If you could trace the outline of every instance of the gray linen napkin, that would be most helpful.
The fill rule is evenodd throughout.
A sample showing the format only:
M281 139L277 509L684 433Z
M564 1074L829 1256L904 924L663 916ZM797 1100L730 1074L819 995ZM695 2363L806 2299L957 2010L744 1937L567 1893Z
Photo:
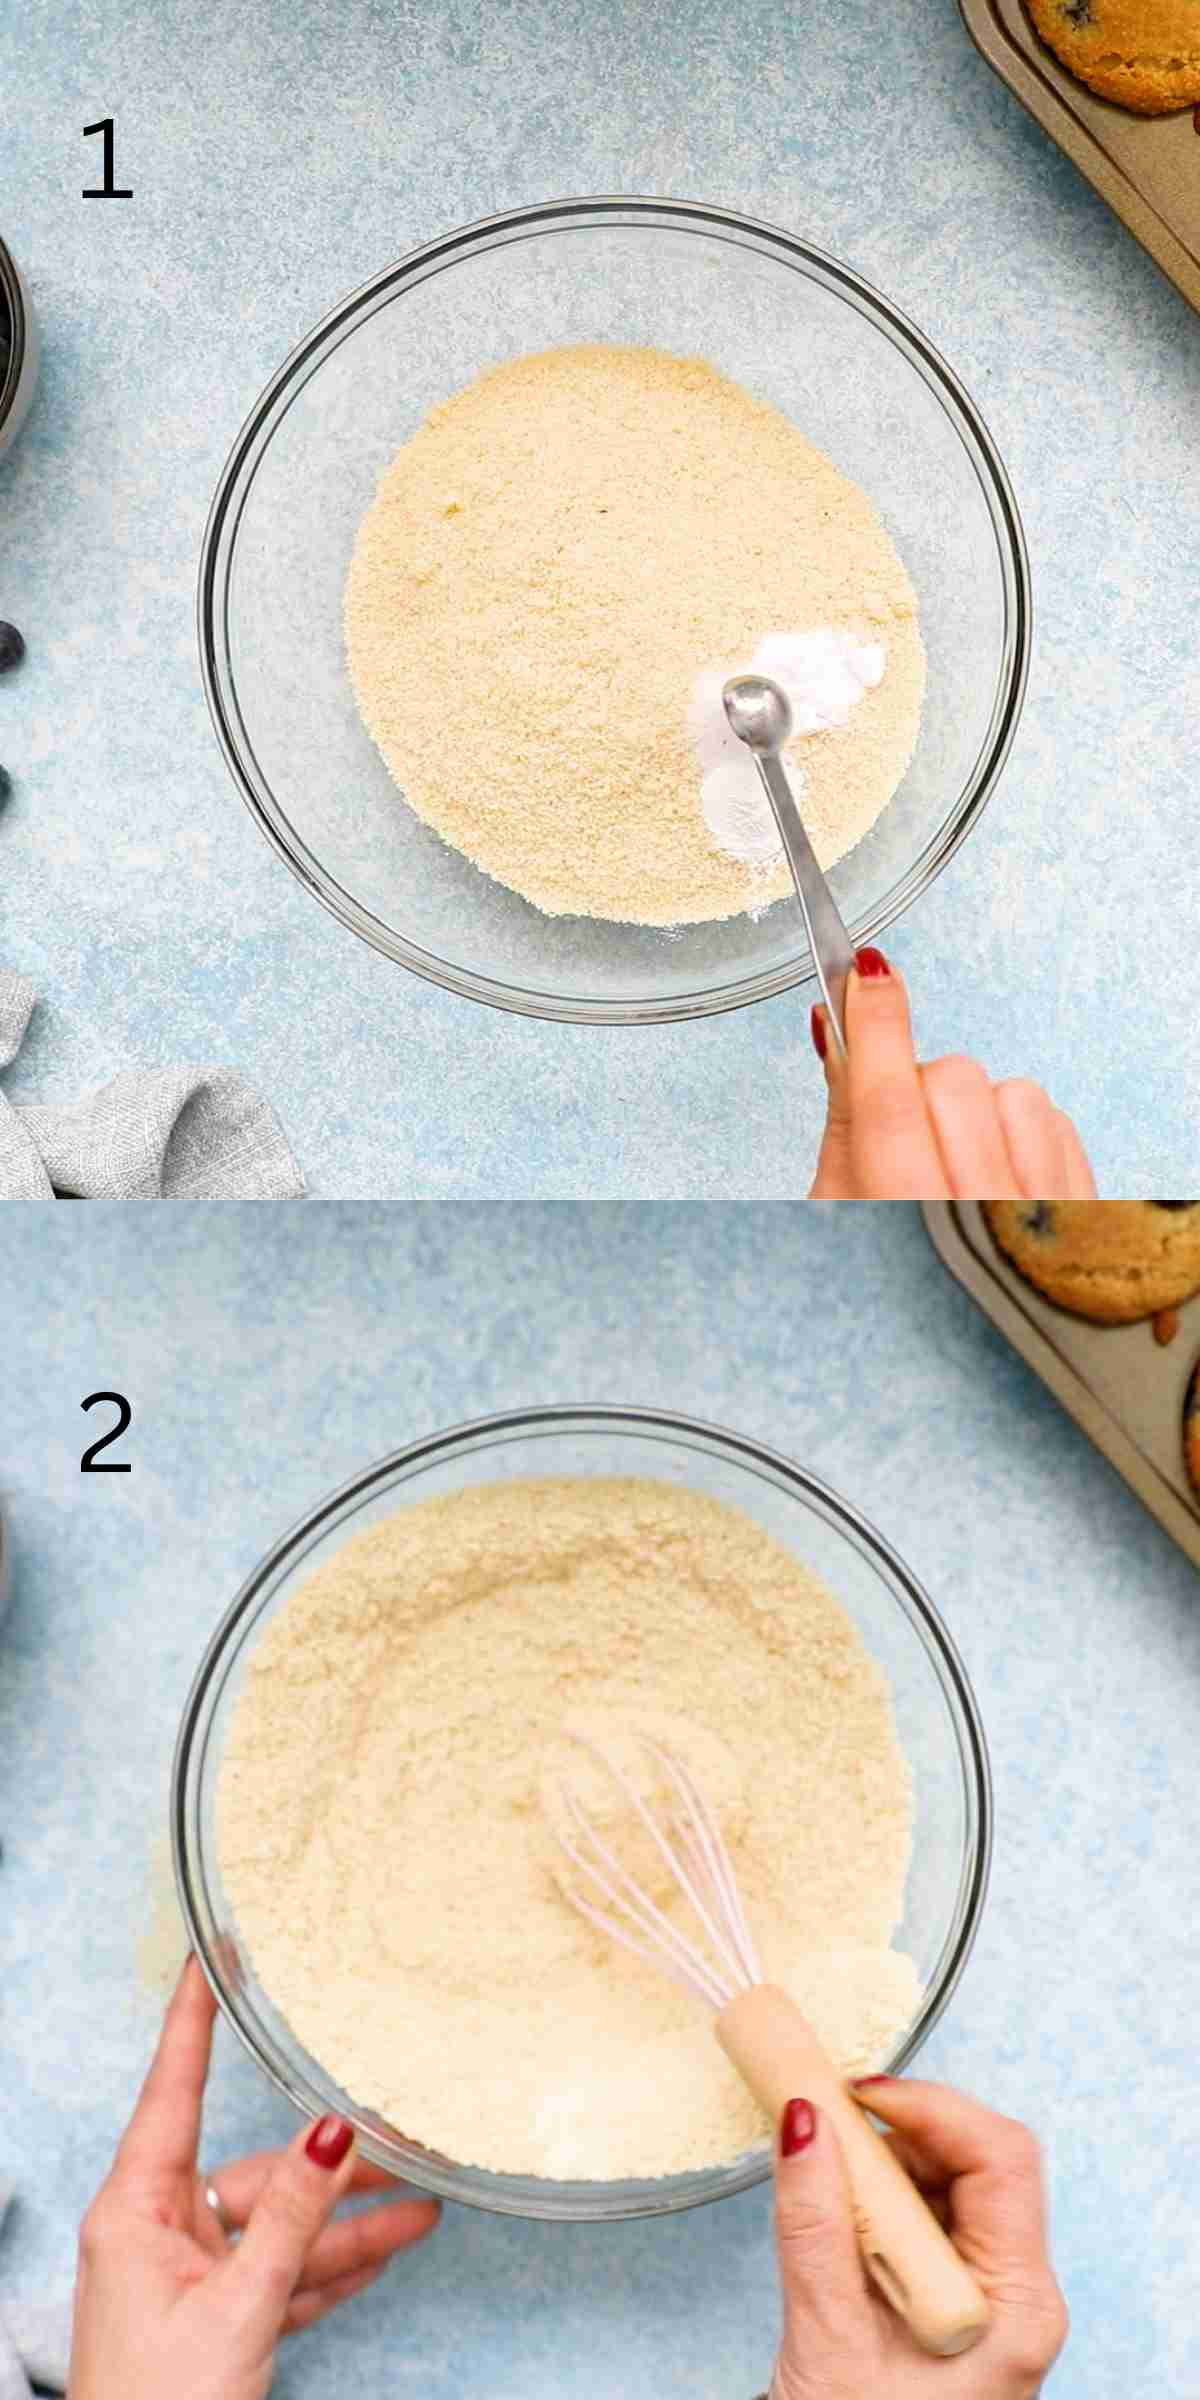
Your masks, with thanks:
M0 1094L0 1198L29 1199L68 1195L86 1198L275 1199L301 1196L305 1186L275 1112L234 1069L161 1068L129 1071L116 1077L89 1100L73 1105L12 1105ZM37 996L26 978L0 967L0 1072L16 1058Z
M72 2296L68 2289L54 2297L24 2304L7 2296L0 2279L0 2400L28 2400L33 2390L62 2394L66 2389L71 2334ZM0 2230L12 2196L12 2187L0 2178Z

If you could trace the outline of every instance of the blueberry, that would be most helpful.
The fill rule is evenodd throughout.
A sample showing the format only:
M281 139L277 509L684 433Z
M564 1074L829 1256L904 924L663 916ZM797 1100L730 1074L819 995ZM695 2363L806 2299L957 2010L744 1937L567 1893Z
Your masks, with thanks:
M11 793L12 787L12 779L9 773L4 767L0 765L0 808L4 805Z
M0 672L16 667L25 656L25 645L22 635L14 624L0 620Z
M1020 1214L1021 1221L1028 1230L1037 1235L1052 1233L1054 1227L1054 1210L1052 1204L1041 1200L1030 1204L1021 1209Z

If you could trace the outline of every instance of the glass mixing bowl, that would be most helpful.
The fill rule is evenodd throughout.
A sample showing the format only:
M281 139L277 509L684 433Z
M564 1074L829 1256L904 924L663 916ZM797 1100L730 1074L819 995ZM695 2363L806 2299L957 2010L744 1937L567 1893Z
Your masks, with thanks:
M30 407L37 375L39 347L36 323L29 294L15 261L5 244L0 240L0 458L14 442Z
M407 808L358 716L342 650L342 590L356 532L387 463L432 407L496 362L548 347L605 340L700 355L786 415L868 493L897 545L918 593L929 672L920 742L905 780L871 834L832 872L833 887L856 944L872 940L930 883L976 820L995 783L1018 721L1029 654L1029 578L1022 531L1006 473L970 398L918 330L853 272L792 236L710 206L637 199L588 199L527 208L424 245L340 304L284 362L241 431L219 483L203 544L199 600L201 662L213 721L233 775L261 827L300 879L338 918L388 956L459 993L524 1013L574 1021L643 1022L709 1014L803 984L814 970L794 900L779 901L761 915L666 930L544 915L449 848Z
M510 2214L552 2219L597 2220L671 2212L736 2193L768 2175L769 2154L759 2149L720 2167L662 2178L623 2182L568 2182L492 2173L427 2151L353 2098L297 2041L255 1975L221 1882L213 1814L224 1740L248 1657L264 1624L317 1565L351 1535L405 1504L482 1482L538 1475L635 1475L675 1482L738 1506L828 1583L891 1683L899 1737L913 1774L916 1812L913 1856L897 1943L915 1959L924 1987L923 2003L889 2065L896 2072L917 2053L957 1984L976 1932L986 1889L991 1843L991 1788L982 1728L960 1659L931 1602L888 1544L857 1511L791 1461L746 1438L688 1419L638 1409L558 1407L495 1415L412 1444L354 1477L283 1536L246 1581L211 1640L186 1703L174 1764L171 1811L177 1884L190 1938L221 2007L251 2055L299 2110L312 2117L333 2110L354 2122L363 2153L393 2174L450 2199Z

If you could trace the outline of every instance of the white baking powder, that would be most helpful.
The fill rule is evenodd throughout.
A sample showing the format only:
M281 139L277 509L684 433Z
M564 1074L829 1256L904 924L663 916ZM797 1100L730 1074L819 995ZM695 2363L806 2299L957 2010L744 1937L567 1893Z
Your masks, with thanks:
M801 746L806 737L843 727L866 692L881 684L888 656L883 642L868 642L838 627L818 627L804 632L766 634L746 667L704 672L695 681L688 713L688 728L702 773L701 799L705 823L722 852L750 866L771 865L782 855L777 825L750 750L731 731L721 697L728 675L750 671L770 678L782 688L792 709L793 733L784 753L797 803L802 812L805 781Z

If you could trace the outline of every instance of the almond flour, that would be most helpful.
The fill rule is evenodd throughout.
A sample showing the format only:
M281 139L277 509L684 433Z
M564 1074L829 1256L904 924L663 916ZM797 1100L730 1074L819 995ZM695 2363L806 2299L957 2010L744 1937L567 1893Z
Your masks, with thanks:
M911 1838L911 1793L883 1678L837 1603L817 1580L737 1509L654 1480L563 1478L483 1485L411 1506L348 1541L299 1588L258 1640L234 1712L218 1782L217 1852L234 1919L261 1984L305 2047L360 2104L377 2110L409 2138L463 2163L540 2176L587 2179L653 2176L725 2162L762 2143L767 2128L715 2043L704 2007L593 1931L565 1900L546 1806L562 1762L563 1723L667 1731L714 1790L767 1972L789 1985L846 2073L878 2066L914 2013L919 1987L913 1963L889 1947L899 1917Z
M350 676L364 722L410 806L460 852L543 910L664 926L732 916L791 890L784 866L763 871L722 853L705 820L686 716L698 673L744 667L764 635L827 626L886 647L887 671L845 724L788 746L803 770L805 819L821 864L831 865L867 833L900 783L916 743L925 674L913 586L869 500L782 415L706 364L648 349L592 344L524 356L489 371L434 410L392 461L359 531L344 594Z

